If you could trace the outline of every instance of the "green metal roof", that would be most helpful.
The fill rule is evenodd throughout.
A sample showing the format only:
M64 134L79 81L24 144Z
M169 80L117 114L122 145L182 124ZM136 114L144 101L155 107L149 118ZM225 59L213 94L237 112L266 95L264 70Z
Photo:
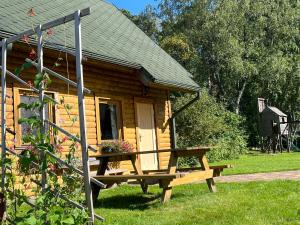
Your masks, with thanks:
M82 18L82 42L84 55L97 59L134 68L141 69L150 79L154 83L191 90L198 90L199 86L192 80L192 75L188 72L175 60L162 49L114 6L104 1L98 0L1 0L0 9L0 32L3 36L6 34L16 34L22 32L31 28L39 23L44 23L71 13L79 9L91 7L91 15ZM54 33L51 37L47 37L47 41L55 44L74 48L74 27L72 22L55 28ZM36 13L35 17L30 17L26 14L31 7Z

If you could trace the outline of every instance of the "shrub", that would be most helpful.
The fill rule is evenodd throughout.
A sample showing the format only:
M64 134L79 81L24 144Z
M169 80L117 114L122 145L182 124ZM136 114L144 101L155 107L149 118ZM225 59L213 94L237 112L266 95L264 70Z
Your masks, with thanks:
M225 108L222 104L215 102L217 101L206 92L208 91L202 91L200 99L191 106L178 115L176 119L176 125L178 140L178 147L204 146L202 145L216 146L216 148L211 151L207 155L210 161L214 161L228 159L236 158L241 154L246 153L247 139L243 125L244 121L242 117L227 110ZM190 94L176 99L173 105L176 111L193 98ZM181 165L187 164L193 166L196 164L194 159L181 160Z

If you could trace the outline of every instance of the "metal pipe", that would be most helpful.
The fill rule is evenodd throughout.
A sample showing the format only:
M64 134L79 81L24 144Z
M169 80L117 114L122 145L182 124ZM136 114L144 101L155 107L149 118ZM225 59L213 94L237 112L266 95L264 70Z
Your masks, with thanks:
M54 196L55 195L56 195L63 200L67 202L74 207L79 208L77 209L85 210L86 208L78 203L69 199L65 196L64 195L59 193L59 191L55 190L50 190ZM31 178L30 180L36 184L36 185L41 186L41 183L38 181ZM101 221L104 221L104 218L98 215L95 215L95 219L96 218Z
M52 153L48 151L46 151L46 155L47 154L55 159L61 164L62 164L72 170L73 170L83 177L84 177L84 172L70 165L61 159L56 156ZM92 177L90 177L91 181L92 182L97 185L101 187L102 188L106 188L106 185Z
M2 90L1 95L2 100L1 103L1 136L2 140L1 141L2 153L1 157L2 161L2 166L1 164L2 169L2 173L1 186L2 192L5 193L6 173L6 77L7 69L6 71L7 61L7 40L3 38L2 43L2 67L1 86Z
M170 117L171 122L171 126L172 140L171 138L172 145L172 149L175 149L179 146L177 146L176 129L176 117L184 110L200 99L200 91L198 91L196 97L189 102L181 108L173 113L171 119Z
M7 75L11 76L13 78L25 86L29 88L34 91L34 92L39 93L39 90L34 87L30 85L25 81L18 77L18 76L7 70ZM45 95L45 99L46 98L51 101L57 104L59 104L59 102L47 95ZM0 68L2 68L1 65Z
M76 75L78 88L77 89L78 102L79 108L80 130L81 147L82 155L82 159L84 175L84 179L85 195L89 213L90 219L89 223L94 224L94 210L92 198L92 194L90 176L90 172L88 152L87 136L86 131L85 109L84 90L83 76L82 55L81 30L81 26L80 15L81 13L79 9L75 14L75 36L76 58Z
M39 99L41 106L39 110L41 123L42 123L41 129L41 133L43 137L44 136L46 132L45 123L45 102L44 104L45 96L45 85L43 79L40 84L39 91ZM43 75L43 39L42 30L42 26L41 24L37 26L36 30L38 37L37 43L38 45L38 64L37 68L38 72L42 77ZM47 179L46 166L46 156L44 152L45 151L40 151L41 164L42 184L42 190L45 191L47 187ZM44 138L42 138L41 143L42 145L44 142Z
M45 122L46 122L51 126L55 128L70 138L71 138L76 141L80 143L81 140L77 137L71 134L62 128L60 127L48 120L45 120ZM99 151L90 145L88 145L88 147L91 151L96 152L97 152Z
M77 84L73 81L51 70L46 67L44 67L43 70L51 75L60 79L64 81L72 86L76 87L77 89ZM26 60L25 58L25 61L31 63L33 66L38 67L38 64L35 62L27 58ZM87 89L88 88L84 88L84 91L89 94L91 93L91 90Z
M71 14L49 22L43 25L42 24L41 31L45 31L56 26L58 26L62 24L67 23L73 20L74 20L74 13ZM36 29L30 29L19 34L11 37L7 39L7 44L14 43L12 42L18 41L24 37L25 36L30 36L36 33L37 32ZM90 8L86 8L80 11L80 17L83 17L91 14L91 9ZM0 48L2 45L3 44L0 44Z

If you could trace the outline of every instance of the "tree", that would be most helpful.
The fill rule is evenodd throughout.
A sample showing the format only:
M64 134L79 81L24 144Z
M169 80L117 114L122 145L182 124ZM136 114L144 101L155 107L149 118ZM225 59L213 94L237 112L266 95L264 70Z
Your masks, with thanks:
M143 31L153 40L156 41L158 33L157 19L154 8L150 5L148 5L141 13L137 15L133 15L127 10L121 10L124 15L125 15Z
M184 49L193 49L197 57L192 57L196 63L189 64L184 60L179 60L188 70L192 72L200 85L208 87L210 93L217 98L220 103L224 103L228 109L238 114L246 116L249 122L249 131L253 134L257 133L252 123L256 124L257 106L257 97L266 97L285 112L293 112L300 115L299 96L299 65L300 33L299 29L300 19L300 5L294 0L283 0L277 1L269 0L163 0L159 7L159 16L162 21L161 44L171 55L178 57L186 54L175 54L174 49L178 49L178 43L173 42L173 49L170 43L165 48L164 41L174 37L185 37L182 39L189 45Z

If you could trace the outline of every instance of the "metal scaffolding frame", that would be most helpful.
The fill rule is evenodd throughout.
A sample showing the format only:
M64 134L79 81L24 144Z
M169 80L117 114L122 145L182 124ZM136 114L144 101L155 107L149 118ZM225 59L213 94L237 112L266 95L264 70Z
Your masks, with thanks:
M6 128L6 79L8 75L29 88L39 94L39 100L42 104L40 111L40 118L42 122L42 133L45 134L45 125L46 123L55 128L69 137L80 143L82 154L82 163L83 171L80 170L68 164L51 153L46 151L40 151L41 159L46 161L47 156L54 158L59 163L71 169L83 177L85 190L86 203L86 207L79 204L68 199L65 196L57 194L60 198L66 201L75 207L82 209L88 209L90 224L94 224L95 218L103 221L103 218L95 214L92 199L91 182L105 188L105 185L90 176L90 170L88 152L89 150L98 151L88 144L87 141L85 113L85 104L84 93L91 93L91 91L84 87L83 78L83 69L82 62L83 58L82 54L81 33L81 17L88 16L91 12L90 7L82 10L78 10L71 14L52 21L45 24L39 24L36 28L28 30L19 34L3 40L0 44L2 48L2 54L1 71L2 69L1 86L2 90L1 97L1 133L2 140L1 147L2 151L1 155L2 159L2 183L1 187L3 192L10 191L5 189L6 177L6 171L7 169L5 163L7 154L12 154L18 157L23 157L6 148L6 132L11 131ZM31 62L37 69L39 73L46 72L55 77L62 80L71 85L77 88L79 114L80 130L80 138L79 138L53 123L45 119L45 106L43 103L46 98L56 102L58 102L45 94L45 90L43 86L38 89L33 87L19 77L7 70L7 48L9 44L20 40L25 36L29 36L37 34L38 63L34 62L29 59L26 59L27 62ZM74 20L75 32L75 47L76 67L76 83L53 71L43 66L43 32L49 29ZM37 185L41 186L43 191L47 188L47 171L42 168L41 173L42 176L41 181L34 181ZM55 189L54 193L58 193Z

